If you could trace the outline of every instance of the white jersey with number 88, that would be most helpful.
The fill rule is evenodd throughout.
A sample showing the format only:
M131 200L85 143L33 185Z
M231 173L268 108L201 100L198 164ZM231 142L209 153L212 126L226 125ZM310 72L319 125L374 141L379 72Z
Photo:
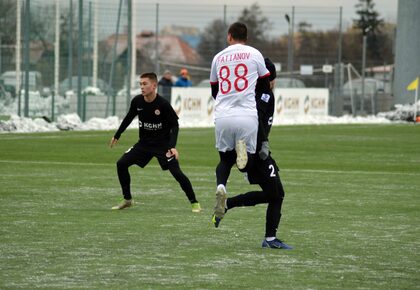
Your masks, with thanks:
M262 54L255 48L241 44L235 44L229 46L214 57L211 68L210 81L213 84L218 83L219 88L215 103L215 119L224 117L235 116L257 116L255 97L255 89L256 83L259 77L265 77L270 74L266 67Z

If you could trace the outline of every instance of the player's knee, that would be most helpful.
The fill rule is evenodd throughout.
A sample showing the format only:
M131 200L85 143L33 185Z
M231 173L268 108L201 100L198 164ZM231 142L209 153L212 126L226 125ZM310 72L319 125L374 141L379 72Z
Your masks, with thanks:
M181 170L179 166L171 166L168 168L173 177L177 180L178 180L184 177L185 176Z
M276 182L266 190L268 192L268 196L271 202L279 203L283 203L282 202L284 198L284 191L281 185Z
M221 162L232 165L235 164L236 160L236 152L234 151L227 151L225 152L219 152L219 154Z
M117 168L119 169L128 168L129 166L129 165L126 160L125 161L122 157L121 159L119 159L116 163Z

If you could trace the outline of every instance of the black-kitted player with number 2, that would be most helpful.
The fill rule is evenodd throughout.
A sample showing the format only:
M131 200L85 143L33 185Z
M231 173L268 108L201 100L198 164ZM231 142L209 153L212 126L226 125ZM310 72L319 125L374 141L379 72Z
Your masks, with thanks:
M258 50L245 44L247 40L247 28L245 24L236 22L229 27L227 37L228 47L215 55L212 62L210 74L210 81L212 89L212 94L215 99L214 114L216 145L220 158L219 162L216 168L216 216L224 215L223 199L226 194L227 181L232 167L235 161L239 170L244 171L251 165L255 155L257 145L258 119L255 97L255 89L258 78L268 79L269 73L265 65L263 56Z
M247 176L250 184L257 184L261 187L261 191L252 191L234 196L228 198L226 193L222 192L218 195L214 214L212 220L216 228L217 227L227 211L236 207L251 206L267 203L265 232L265 236L262 243L263 248L283 249L290 250L294 248L277 238L277 232L281 217L281 210L284 197L284 191L279 174L279 169L275 161L271 156L268 145L268 135L270 131L273 119L274 105L274 95L272 91L276 75L276 70L274 64L266 57L265 64L270 73L269 84L270 91L266 91L264 79L260 79L256 86L256 101L259 119L259 129L257 144L257 148L258 154L255 158L253 163L247 166ZM234 161L230 159L230 164L233 165Z

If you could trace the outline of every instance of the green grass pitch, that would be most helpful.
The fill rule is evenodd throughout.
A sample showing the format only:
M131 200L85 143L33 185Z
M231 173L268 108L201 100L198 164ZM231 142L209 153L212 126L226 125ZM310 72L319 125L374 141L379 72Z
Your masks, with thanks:
M178 144L182 169L191 180L204 212L193 214L187 199L169 172L162 172L155 160L145 169L131 167L132 189L136 203L135 207L122 211L110 211L121 199L114 162L137 140L137 130L127 131L116 148L110 149L108 143L114 132L70 132L23 134L0 134L0 289L296 289L420 289L420 126L404 124L391 125L355 125L287 126L273 127L270 140L273 155L279 164L286 195L278 236L296 248L291 251L261 249L265 219L265 205L230 210L216 230L210 221L214 204L215 182L214 170L218 161L213 129L181 129ZM228 185L228 193L233 195L257 188L247 184L238 170L233 170Z

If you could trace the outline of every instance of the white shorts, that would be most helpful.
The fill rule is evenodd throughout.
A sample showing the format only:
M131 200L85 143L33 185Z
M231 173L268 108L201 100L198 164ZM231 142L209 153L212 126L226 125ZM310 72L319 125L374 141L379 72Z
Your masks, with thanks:
M241 139L244 140L247 146L247 152L254 154L256 150L258 127L258 118L253 116L234 116L232 117L227 117L219 118L215 120L215 127L216 147L219 152L223 152L230 151L235 149L236 142Z

